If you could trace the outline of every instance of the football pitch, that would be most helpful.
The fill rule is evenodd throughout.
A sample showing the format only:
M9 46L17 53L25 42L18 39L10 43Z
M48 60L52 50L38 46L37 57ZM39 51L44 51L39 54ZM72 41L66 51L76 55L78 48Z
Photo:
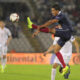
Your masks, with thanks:
M52 66L50 65L7 65L7 66L4 73L1 73L0 71L0 80L51 80L51 72ZM71 66L71 72L69 80L80 80L80 65L74 65L76 66ZM56 80L65 80L60 74L58 71L58 68L57 71Z

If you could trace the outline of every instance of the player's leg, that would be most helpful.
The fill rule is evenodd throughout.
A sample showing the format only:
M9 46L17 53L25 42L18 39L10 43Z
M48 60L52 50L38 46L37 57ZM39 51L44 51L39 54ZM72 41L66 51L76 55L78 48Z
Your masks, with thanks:
M59 71L62 75L63 69L62 65L57 57L56 57L54 61L54 63L58 63L56 64L60 65ZM63 53L62 55L64 59L64 61L67 65L68 64L70 60L69 56L67 60L66 61L66 57ZM70 68L70 66L68 71L64 76L64 77L66 80L69 76Z
M70 31L68 30L58 29L54 29L54 27L51 31L51 33L54 33L56 37L57 36L60 37L60 38L57 43L55 47L54 48L54 52L63 66L65 68L66 65L61 54L61 52L59 52L59 51L68 40L70 39L71 35Z
M63 41L60 39L57 44L56 44L54 48L54 52L59 60L63 67L63 70L62 75L65 75L68 71L69 69L68 65L67 67L65 63L62 55L61 52L59 52L62 47L65 43L65 41Z
M3 55L3 62L2 66L3 64L3 69L5 69L7 60L6 55Z
M4 46L4 55L3 53L4 57L3 57L4 69L6 67L7 59L7 46Z
M3 73L4 72L3 65L3 54L1 57L1 72Z
M41 28L40 31L42 32L54 34L56 35L54 36L61 37L62 34L62 37L65 37L65 34L67 34L67 38L69 34L72 34L70 32L72 31L70 31L66 29L67 30L62 29L58 29L45 27L46 28ZM27 23L28 23L27 27L30 29L34 28L32 29L38 29L38 26L34 24L33 23L30 19L31 18L27 17ZM64 31L64 35L63 33ZM60 35L59 36L59 34L60 34Z
M59 60L65 69L66 65L63 58L62 54L59 52L62 47L58 44L56 44L54 48L54 52Z
M2 71L3 73L6 66L7 58L6 56L7 52L7 47L5 45L2 49L3 54L2 57L1 61L2 69L1 69Z
M1 72L3 73L5 68L7 59L6 60L6 55L3 55L1 61Z
M71 35L69 31L70 30L57 29L54 30L53 28L51 31L51 33L54 33L56 37L57 36L60 37L60 38L57 43L54 49L54 52L59 60L63 66L64 69L63 70L62 75L64 75L68 70L69 69L68 66L67 67L64 61L63 56L62 56L60 51L59 53L60 50L66 42L70 39Z
M2 58L1 50L1 46L0 49L0 68L1 66L1 56Z
M50 64L53 64L54 61L56 56L53 52L52 54L50 62Z
M30 29L38 29L38 26L34 24L33 23L30 19L31 18L27 17L27 23L28 23L27 27ZM42 32L49 33L49 28L45 27L47 28L41 28L40 31Z
M58 66L58 64L56 63L54 63L53 66L51 73L51 80L55 80L56 73L56 69Z
M3 68L2 64L3 66L3 50L1 45L0 48L0 55L1 65L0 66L2 74L4 72Z

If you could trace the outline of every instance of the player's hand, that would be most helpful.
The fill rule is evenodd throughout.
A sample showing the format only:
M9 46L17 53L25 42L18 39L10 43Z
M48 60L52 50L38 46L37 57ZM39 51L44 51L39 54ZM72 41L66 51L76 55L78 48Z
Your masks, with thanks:
M47 52L48 51L44 52L43 56L45 56L49 53Z
M32 34L32 36L33 38L39 34L37 33L41 32L38 30Z

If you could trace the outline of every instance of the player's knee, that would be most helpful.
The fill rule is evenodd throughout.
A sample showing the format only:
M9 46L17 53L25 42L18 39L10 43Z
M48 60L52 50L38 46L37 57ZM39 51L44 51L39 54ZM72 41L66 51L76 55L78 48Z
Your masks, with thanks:
M58 66L58 64L56 63L55 64L54 62L53 67L55 70Z
M6 58L6 55L3 55L3 59Z
M54 50L55 55L58 51L59 50L54 49Z

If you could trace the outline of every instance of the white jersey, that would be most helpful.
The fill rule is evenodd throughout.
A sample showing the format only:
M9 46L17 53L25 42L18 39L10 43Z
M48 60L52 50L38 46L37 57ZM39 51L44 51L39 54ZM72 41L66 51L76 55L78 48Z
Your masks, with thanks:
M69 41L67 41L61 49L60 52L63 54L68 55L66 56L72 55L72 42L76 39L72 36ZM57 45L56 44L59 39L59 37L55 37L53 44L53 45Z
M5 46L9 36L11 36L11 33L9 29L4 27L2 30L0 27L0 45Z

